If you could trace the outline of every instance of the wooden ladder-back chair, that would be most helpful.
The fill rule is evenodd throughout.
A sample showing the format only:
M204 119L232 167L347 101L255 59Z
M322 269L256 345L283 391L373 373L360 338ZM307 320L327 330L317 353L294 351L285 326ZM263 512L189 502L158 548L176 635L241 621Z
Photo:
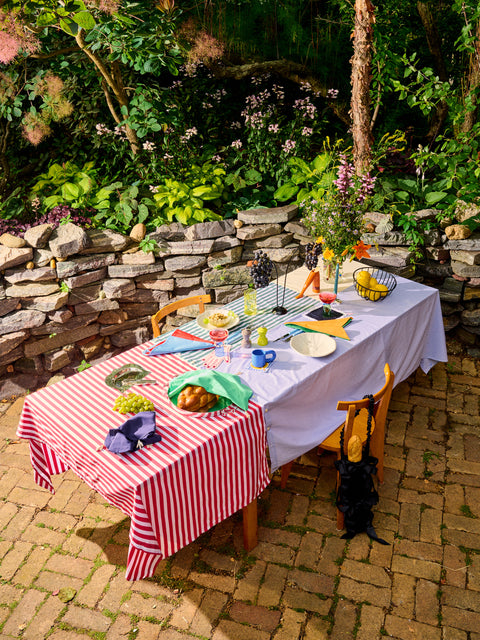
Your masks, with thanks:
M210 303L211 301L211 296L207 294L204 295L198 295L176 300L174 302L170 303L163 307L151 317L153 332L153 337L158 337L160 333L159 321L163 319L166 316L178 310L178 309L193 305L199 305L199 313L203 313L205 309L205 304Z
M320 444L318 448L336 452L339 460L341 456L340 443L341 430L345 427L344 442L344 450L346 455L349 441L352 435L358 435L364 446L367 436L367 423L369 398L352 401L338 401L337 410L348 412L346 420ZM394 374L387 363L384 368L386 382L378 392L373 395L374 403L370 445L370 454L378 459L377 474L379 482L383 484L384 474L383 463L384 459L385 425L394 382ZM293 465L293 461L281 467L281 488L285 488L290 471ZM343 529L343 514L337 509L337 529ZM340 480L337 472L337 486Z

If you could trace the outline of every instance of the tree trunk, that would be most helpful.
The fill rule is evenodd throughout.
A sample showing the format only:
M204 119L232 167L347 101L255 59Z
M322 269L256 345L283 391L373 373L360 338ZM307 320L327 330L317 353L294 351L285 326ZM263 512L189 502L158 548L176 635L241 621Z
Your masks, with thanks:
M355 24L353 34L353 44L354 52L351 61L352 70L351 75L352 94L351 101L351 110L354 164L357 175L361 175L367 172L371 168L372 152L371 147L372 143L370 101L371 64L373 37L374 7L369 0L355 0Z
M465 118L460 129L464 133L469 133L477 121L478 107L478 88L480 85L480 19L476 26L475 52L471 54L469 67L469 71L467 83L467 88L468 86L466 97L470 97L475 108L466 112Z
M75 37L77 43L80 48L95 65L101 77L102 85L106 98L109 109L117 125L121 120L117 113L112 100L112 94L121 108L124 106L128 108L129 102L118 67L113 67L112 72L108 69L100 57L89 49L84 37L84 30L80 29ZM133 154L137 154L141 148L137 133L130 127L124 124L126 136Z
M434 14L432 12L431 5L422 0L418 0L417 5L417 10L421 19L426 35L428 46L435 62L435 68L439 78L442 82L446 82L448 78L444 58L442 52L440 39ZM437 136L448 114L448 106L446 101L441 101L437 106L436 110L431 120L427 138L433 142Z

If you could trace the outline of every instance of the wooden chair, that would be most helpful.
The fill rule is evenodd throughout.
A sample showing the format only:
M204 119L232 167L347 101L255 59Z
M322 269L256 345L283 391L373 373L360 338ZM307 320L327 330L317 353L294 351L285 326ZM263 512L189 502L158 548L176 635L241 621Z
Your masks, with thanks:
M192 305L198 305L200 314L204 312L206 304L211 302L211 296L207 294L203 295L200 295L179 299L163 307L151 317L153 332L153 337L158 337L160 333L159 321L168 315L182 308Z
M367 435L368 399L352 401L340 401L337 405L337 410L346 411L347 415L345 422L341 425L318 446L322 449L336 452L339 460L341 456L340 445L340 436L341 430L345 425L344 450L347 454L348 443L352 435L358 435L364 445ZM384 368L386 382L380 391L374 394L374 409L370 445L370 454L378 458L377 475L379 482L383 483L384 475L384 469L383 465L384 457L385 424L394 382L394 374L387 363ZM293 461L281 467L281 488L285 488ZM337 529L343 529L343 513L337 510ZM337 472L337 487L339 482L339 477Z

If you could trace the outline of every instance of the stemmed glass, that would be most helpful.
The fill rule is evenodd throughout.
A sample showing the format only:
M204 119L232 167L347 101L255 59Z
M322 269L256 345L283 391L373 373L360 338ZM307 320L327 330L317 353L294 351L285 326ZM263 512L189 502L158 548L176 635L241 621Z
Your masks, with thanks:
M323 305L322 309L324 317L330 317L331 313L331 305L337 298L336 293L326 292L319 293L319 298Z
M223 343L227 338L229 334L228 329L220 328L212 329L209 333L210 339L214 342L215 346L215 355L223 355Z

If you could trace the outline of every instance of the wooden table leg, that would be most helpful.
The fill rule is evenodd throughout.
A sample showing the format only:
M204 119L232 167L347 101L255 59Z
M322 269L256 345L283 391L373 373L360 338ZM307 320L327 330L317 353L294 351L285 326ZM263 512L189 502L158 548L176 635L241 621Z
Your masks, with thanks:
M257 538L257 500L256 497L253 501L243 508L243 535L244 547L246 551L250 551L256 546L258 541Z

